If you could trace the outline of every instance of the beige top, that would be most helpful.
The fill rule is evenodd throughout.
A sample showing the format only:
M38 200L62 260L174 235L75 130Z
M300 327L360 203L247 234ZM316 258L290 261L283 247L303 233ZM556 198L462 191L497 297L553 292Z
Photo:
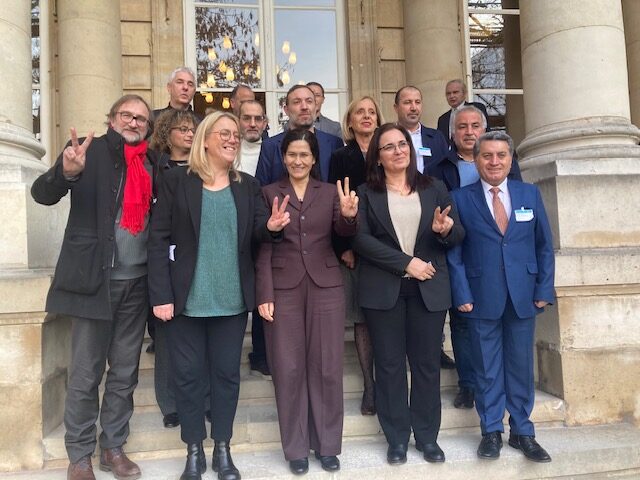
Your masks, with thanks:
M412 257L414 256L414 251L419 224L421 216L421 205L418 193L414 192L406 196L401 195L397 192L387 189L388 201L388 206L390 215L394 229L399 241L401 249L404 253Z

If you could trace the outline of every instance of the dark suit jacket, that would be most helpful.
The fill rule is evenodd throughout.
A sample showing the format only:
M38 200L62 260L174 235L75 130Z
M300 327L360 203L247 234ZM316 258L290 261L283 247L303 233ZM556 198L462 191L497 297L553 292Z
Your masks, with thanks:
M454 144L448 155L439 162L431 165L428 170L428 174L443 181L448 190L451 191L460 187L460 177L457 165L457 162L459 158ZM508 179L522 181L521 173L517 159L516 153L514 151L513 159L510 171L508 175Z
M441 115L438 119L437 125L437 129L444 135L447 140L450 140L452 136L449 130L450 122L452 112L450 108L449 110ZM469 102L465 101L464 104L474 106L482 111L487 121L487 131L490 131L488 123L489 120L487 111L485 105L481 103L477 102Z
M359 230L353 241L354 250L360 255L360 264L358 294L360 307L383 310L391 309L396 303L400 292L401 279L405 274L405 269L413 257L402 252L389 212L387 193L373 191L366 184L359 187ZM422 211L415 247L414 256L426 261L431 261L436 271L433 279L420 282L420 291L426 308L430 311L440 311L448 309L451 305L450 284L445 251L463 241L464 230L459 221L454 205L449 215L455 221L451 231L445 239L434 233L431 228L435 208L439 206L443 209L452 204L451 198L441 181L434 179L432 184L426 188L419 190L419 194Z
M552 303L554 299L554 255L551 232L540 192L535 185L509 179L508 188L512 206L512 211L506 233L503 237L488 207L482 185L480 181L452 192L466 236L464 242L449 251L447 256L451 275L453 302L455 307L468 303L474 304L472 312L459 314L464 317L488 319L499 319L503 313L508 295L510 297L518 318L533 318L537 312L534 301L543 300ZM533 210L533 220L516 222L515 210L522 207Z
M303 202L299 202L290 181L286 178L263 188L265 202L270 205L276 196L281 200L289 193L290 197L287 209L291 217L291 223L285 228L282 242L275 244L262 244L256 261L257 283L257 303L261 304L274 301L274 288L283 289L294 289L307 273L318 287L334 287L343 285L343 280L338 261L331 247L331 234L333 230L342 235L353 235L357 229L357 222L349 222L341 216L337 191L334 185L310 179Z
M255 176L262 186L268 185L278 181L283 177L286 172L281 151L281 145L286 131L263 141L259 157ZM326 182L328 178L331 153L344 145L341 139L317 129L314 130L318 143L320 155L319 164L321 176L322 180Z
M151 306L174 303L174 315L179 315L184 309L189 293L197 259L201 216L203 183L199 176L187 172L187 168L175 168L163 172L158 199L153 211L149 249L149 285ZM266 207L257 181L249 175L241 172L242 181L231 181L230 185L237 211L237 219L239 270L245 304L248 310L255 308L255 285L254 264L251 246L252 238L258 241L276 241L281 235L274 236L267 230L266 225L270 212ZM174 246L173 261L169 257L170 246Z
M427 173L428 169L431 165L440 161L449 154L449 145L445 137L438 130L421 125L422 146L431 149L431 156L423 156L424 168L423 173ZM417 151L415 155L420 155Z
M331 157L328 182L335 185L338 180L344 181L344 177L349 177L350 190L355 190L366 181L365 160L358 144L355 140L351 140L343 147L333 152ZM347 237L342 237L334 233L333 238L333 245L337 256L340 257L344 251L351 249L351 238Z

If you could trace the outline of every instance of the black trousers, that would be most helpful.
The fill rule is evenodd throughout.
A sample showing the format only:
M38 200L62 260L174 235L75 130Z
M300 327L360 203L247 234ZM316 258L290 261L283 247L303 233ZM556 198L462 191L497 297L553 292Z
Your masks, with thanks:
M259 314L257 309L252 312L252 352L248 354L251 365L257 364L266 361L266 353L265 338L263 322L265 321Z
M99 414L102 431L99 439L101 448L113 448L122 446L126 442L129 432L129 420L133 412L133 393L138 381L139 360L148 309L148 297L147 276L129 280L114 280L110 282L111 305L113 314L112 321L72 317L71 360L64 416L66 449L70 461L74 463L84 456L93 454L96 446L96 423ZM98 387L102 379L107 361L109 366L106 374L105 389L100 408L99 403Z
M388 310L363 309L366 321L372 340L374 355L376 383L376 405L379 421L389 445L408 444L412 428L415 440L422 443L435 442L438 436L441 420L440 375L440 346L446 311L431 312L426 309L419 292L418 281L414 279L403 279L399 297L394 307ZM411 394L409 400L406 367L407 357L411 371Z
M206 438L206 429L204 415L205 396L207 387L206 375L209 374L212 422L211 438L218 441L228 441L232 438L233 424L239 395L240 377L240 363L243 339L247 321L247 312L236 315L221 317L191 317L180 315L166 323L170 359L172 366L177 410L181 424L181 438L186 444L198 443Z

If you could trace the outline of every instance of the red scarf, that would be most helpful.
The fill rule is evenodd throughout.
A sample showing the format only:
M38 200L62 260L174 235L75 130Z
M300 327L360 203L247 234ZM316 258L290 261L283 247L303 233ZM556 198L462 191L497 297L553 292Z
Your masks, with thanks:
M122 208L122 213L120 225L123 229L128 230L132 235L136 235L145 229L145 219L150 207L151 195L151 183L150 176L144 166L144 161L146 157L147 147L147 142L143 141L136 145L124 144L124 155L127 167L126 178Z

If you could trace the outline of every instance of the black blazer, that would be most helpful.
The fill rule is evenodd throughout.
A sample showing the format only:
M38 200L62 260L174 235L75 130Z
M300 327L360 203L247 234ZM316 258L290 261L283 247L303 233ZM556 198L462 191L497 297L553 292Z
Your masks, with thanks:
M349 177L350 190L355 190L366 181L365 160L358 144L356 140L350 140L345 146L333 152L331 156L328 182L335 185L338 179L344 182L344 177ZM334 232L332 236L332 244L337 257L340 258L345 251L351 249L351 237L343 237L338 235Z
M174 315L179 315L184 309L189 293L197 261L201 216L203 182L195 173L188 173L187 168L175 168L163 171L158 190L158 199L153 211L148 259L150 301L152 306L174 303ZM237 211L239 272L245 304L248 310L255 309L255 284L254 261L251 245L252 239L261 242L281 239L281 234L273 235L265 227L270 214L264 203L259 184L254 177L241 172L241 182L231 180L230 185ZM174 261L170 260L170 247Z
M390 215L388 205L387 192L377 192L372 190L365 184L359 188L359 229L353 241L354 250L360 255L360 265L358 291L360 307L383 310L390 310L396 303L400 292L401 280L412 257L402 252ZM446 259L446 250L462 242L465 234L454 205L443 183L436 179L432 179L432 183L426 188L418 190L422 211L415 247L414 256L426 261L431 261L436 271L432 279L420 282L420 292L426 308L430 311L442 311L451 307L450 281ZM434 233L431 228L435 208L439 206L443 209L449 205L453 205L450 215L455 223L446 239Z

